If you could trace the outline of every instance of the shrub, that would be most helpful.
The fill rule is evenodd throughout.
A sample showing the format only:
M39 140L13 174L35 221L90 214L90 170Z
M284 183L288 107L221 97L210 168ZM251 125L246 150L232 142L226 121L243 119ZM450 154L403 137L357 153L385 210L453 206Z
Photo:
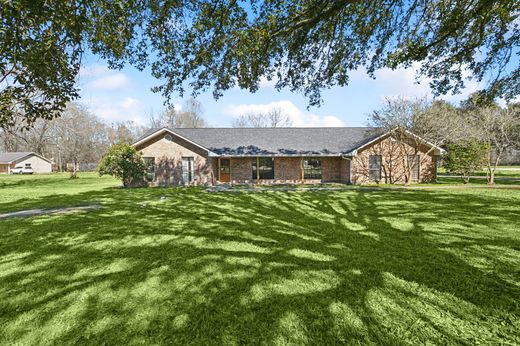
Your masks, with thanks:
M112 147L109 150L103 157L98 165L97 170L100 176L105 175L111 175L122 180L123 184L125 187L142 185L144 183L145 165L140 153L133 147L127 144L120 144Z
M486 164L488 155L490 148L488 144L477 140L469 140L455 144L453 143L447 145L447 153L443 159L443 164L448 172L460 175L465 184L469 183L469 178L472 173L481 169Z

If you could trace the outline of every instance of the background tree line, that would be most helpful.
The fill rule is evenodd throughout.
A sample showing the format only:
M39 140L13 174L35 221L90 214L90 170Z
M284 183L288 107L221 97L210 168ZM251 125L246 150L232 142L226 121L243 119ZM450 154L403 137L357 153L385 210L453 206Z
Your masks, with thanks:
M394 159L417 154L423 138L436 146L447 148L451 152L461 154L446 161L452 163L454 172L467 176L473 167L486 166L488 170L488 181L494 184L494 174L497 166L515 150L520 150L520 104L511 103L503 107L495 103L483 105L478 101L479 94L475 94L457 106L442 100L429 100L425 98L407 99L402 97L386 99L382 107L368 114L368 125L388 131L398 128L412 132L418 136L412 146L416 152L410 152L410 138L404 131L394 131L393 136L398 137L395 146L396 158L390 157L385 158L384 168L390 170ZM16 115L6 124L0 127L0 151L32 151L54 160L62 170L67 169L66 163L76 169L81 164L97 164L110 147L119 144L131 144L150 128L168 127L173 128L191 127L196 128L210 126L203 116L203 107L198 100L190 98L179 108L168 107L157 114L149 113L147 125L140 125L130 121L108 124L94 115L86 108L76 103L69 103L60 117L53 119L38 119L28 127L23 114ZM268 111L244 114L234 119L232 127L282 127L291 126L291 119L282 109L274 108ZM414 162L405 162L405 181L410 180ZM518 153L516 158L509 158L509 163L518 163Z
M26 119L22 113L15 113L7 124L0 126L0 152L8 152L31 151L51 159L56 163L59 170L73 170L74 174L76 169L93 170L102 157L110 147L120 144L130 144L134 142L150 128L161 127L206 127L207 123L202 116L203 110L200 102L194 99L188 99L179 110L172 107L164 109L158 115L150 114L147 124L143 125L130 121L107 123L89 111L87 107L73 102L69 103L59 117L52 119L38 119L28 126Z
M457 106L442 100L430 101L426 98L407 99L400 97L386 100L383 106L369 114L369 125L389 131L396 129L407 130L420 137L411 137L404 131L394 131L392 135L396 138L397 151L402 151L400 157L417 154L423 138L435 145L449 150L445 161L448 171L459 174L467 181L470 173L483 167L487 168L488 183L493 184L496 168L505 159L509 159L509 163L519 163L518 149L520 151L520 103L510 103L503 107L495 103L482 104L478 101L479 94L474 94ZM410 172L412 163L407 163L407 167Z
M58 169L67 170L67 164L72 164L72 169L77 169L80 164L97 163L108 148L117 143L130 143L144 131L142 127L130 121L108 124L93 114L85 107L77 103L69 103L59 118L50 120L46 119L39 119L30 127L25 126L23 114L16 115L9 124L0 127L0 149L7 152L28 151L35 152L45 157L50 158L58 165Z
M93 169L110 147L120 144L130 144L134 142L150 128L194 128L209 127L208 123L203 116L204 110L202 104L197 99L189 98L179 107L168 107L157 113L149 112L146 125L140 125L131 121L107 123L90 112L88 108L78 103L70 102L58 118L50 119L40 118L29 124L22 112L15 113L6 124L0 126L0 151L12 152L21 151L31 151L54 160L60 170L67 170L67 163L69 169ZM292 125L290 119L280 108L274 108L267 112L247 113L236 118L233 122L233 127L279 127ZM90 163L90 168L84 165Z

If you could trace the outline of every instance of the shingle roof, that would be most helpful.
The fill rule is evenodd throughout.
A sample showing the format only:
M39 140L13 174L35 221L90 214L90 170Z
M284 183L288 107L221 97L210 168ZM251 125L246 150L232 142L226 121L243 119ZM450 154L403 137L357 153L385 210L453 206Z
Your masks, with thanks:
M170 130L180 135L218 155L229 156L264 156L333 155L338 155L350 153L357 148L379 136L381 132L374 128L364 127L346 127L294 128L176 128ZM148 131L142 136L141 140L160 130L156 128Z
M33 154L33 152L6 152L4 153L0 153L0 163L2 164L6 164L17 160L27 156L31 154Z

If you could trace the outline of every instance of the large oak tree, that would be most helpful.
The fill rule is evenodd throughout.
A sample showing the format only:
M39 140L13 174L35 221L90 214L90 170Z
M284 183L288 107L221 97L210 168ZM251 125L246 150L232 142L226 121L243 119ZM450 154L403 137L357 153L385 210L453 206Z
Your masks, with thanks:
M0 124L8 121L14 113L23 113L29 123L39 117L54 117L69 100L79 96L75 81L84 53L90 51L107 60L110 66L116 68L128 63L142 69L149 66L153 75L163 82L156 89L168 98L173 94L183 94L186 89L196 93L210 89L217 98L226 90L236 86L253 91L258 90L260 78L275 79L277 89L285 88L305 93L311 106L321 103L320 91L331 86L348 84L350 71L363 68L372 76L377 69L419 65L419 76L428 78L435 93L458 92L464 85L465 72L477 80L485 80L484 99L499 97L510 99L518 95L520 90L520 70L518 63L520 34L519 21L520 3L516 1L466 0L256 0L245 1L225 0L0 0Z

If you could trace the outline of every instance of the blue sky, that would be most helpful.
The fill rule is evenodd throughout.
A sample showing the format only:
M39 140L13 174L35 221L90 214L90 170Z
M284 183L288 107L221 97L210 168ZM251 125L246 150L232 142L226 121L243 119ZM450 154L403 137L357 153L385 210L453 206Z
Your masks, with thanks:
M210 92L203 94L198 97L204 108L204 117L212 127L227 127L231 125L233 118L247 112L266 111L276 106L290 116L294 126L365 126L368 113L380 107L385 98L401 96L409 98L426 96L433 98L426 79L419 84L415 84L415 71L411 69L385 70L377 71L375 80L368 77L364 71L353 71L349 85L341 88L337 87L323 91L323 106L307 109L307 101L305 96L284 90L278 93L273 87L274 83L262 81L260 90L254 93L238 89L229 90L216 102ZM104 61L90 55L84 63L78 82L81 97L80 102L88 107L91 112L107 122L134 121L145 126L151 112L157 114L163 107L163 95L150 92L152 87L160 83L151 76L149 71L139 71L132 67L126 67L121 70L110 70ZM470 80L461 94L453 96L449 95L440 98L457 103L479 88L479 84ZM181 98L174 98L173 103L179 107L184 103Z

